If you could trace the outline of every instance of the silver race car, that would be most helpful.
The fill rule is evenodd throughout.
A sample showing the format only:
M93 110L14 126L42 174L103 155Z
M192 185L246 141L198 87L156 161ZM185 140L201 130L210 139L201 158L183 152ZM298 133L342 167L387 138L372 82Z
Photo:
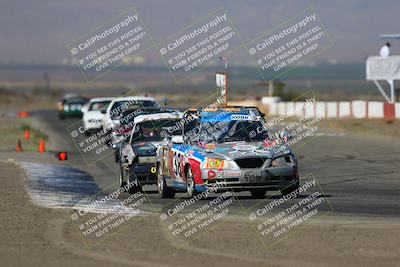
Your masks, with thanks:
M140 190L143 185L150 184L155 184L157 180L157 175L156 152L157 148L162 141L180 133L180 127L177 127L182 117L182 113L164 111L164 112L145 115L140 115L134 118L134 123L128 139L123 141L119 150L120 156L120 186L123 187L129 182L128 193L134 193Z

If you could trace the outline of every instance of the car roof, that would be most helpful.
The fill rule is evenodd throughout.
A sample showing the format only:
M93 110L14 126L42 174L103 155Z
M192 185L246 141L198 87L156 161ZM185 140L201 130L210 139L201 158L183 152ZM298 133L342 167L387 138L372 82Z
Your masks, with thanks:
M265 115L259 111L257 107L245 107L236 106L232 107L221 107L213 109L207 109L201 110L202 112L199 119L203 122L218 122L236 120L240 118L240 120L254 120L254 119L258 120Z
M103 97L99 98L91 98L90 101L91 103L96 102L111 101L115 98L113 97Z
M72 94L66 94L61 98L65 99L77 97L81 97L79 95L75 93L70 93Z
M213 115L220 113L233 113L252 114L264 117L264 114L260 111L259 111L258 107L252 106L224 106L220 107L204 108L192 109L188 110L184 113L191 113L195 112L200 113L201 117L207 114L215 114Z
M68 98L64 100L66 104L67 103L86 103L88 100L86 98L82 97L77 96L79 97L74 97Z
M128 96L124 97L120 97L114 98L113 102L125 101L129 101L131 100L136 101L134 100L152 101L157 102L155 98L151 97L141 96Z
M139 116L135 117L134 122L135 124L138 123L145 121L150 121L166 119L180 119L182 118L182 114L180 113L175 113L165 112L163 113L155 113L143 115L137 115Z
M127 114L135 112L139 110L142 110L144 112L157 112L161 111L161 108L159 107L143 107L139 105L133 105L122 111L122 114Z

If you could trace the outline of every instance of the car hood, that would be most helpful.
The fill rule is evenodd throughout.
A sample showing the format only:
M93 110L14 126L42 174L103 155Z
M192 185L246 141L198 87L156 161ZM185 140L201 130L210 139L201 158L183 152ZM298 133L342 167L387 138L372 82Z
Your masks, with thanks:
M290 149L284 144L280 144L272 146L265 142L231 142L227 143L210 144L202 145L196 145L192 148L198 153L205 157L217 158L230 159L234 159L252 157L256 157L273 158L282 154L286 154L291 153Z
M84 114L84 119L88 120L93 119L103 119L104 115L99 111L89 111L85 113Z

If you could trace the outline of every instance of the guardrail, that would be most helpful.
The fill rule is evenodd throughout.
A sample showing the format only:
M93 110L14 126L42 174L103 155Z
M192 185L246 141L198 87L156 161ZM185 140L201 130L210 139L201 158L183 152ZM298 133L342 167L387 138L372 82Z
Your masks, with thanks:
M319 116L323 118L355 118L359 119L378 118L384 118L389 120L400 119L400 103L396 103L392 104L379 101L370 101L357 100L353 101L335 101L307 103L305 102L280 102L264 104L262 105L267 107L266 110L268 115L302 116Z

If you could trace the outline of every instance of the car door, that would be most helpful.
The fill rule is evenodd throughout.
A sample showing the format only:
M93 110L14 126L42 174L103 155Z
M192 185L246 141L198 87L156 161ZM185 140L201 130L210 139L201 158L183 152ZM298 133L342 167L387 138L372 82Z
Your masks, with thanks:
M185 158L184 147L180 144L173 144L169 156L170 171L172 179L176 182L185 184L186 183L184 171L184 166Z
M135 156L132 146L129 142L123 142L120 149L121 149L121 162L122 166L126 167L132 164L133 160Z
M166 176L167 180L170 176L169 169L169 148L168 144L164 143L160 145L159 152L159 157L161 172L165 178Z

